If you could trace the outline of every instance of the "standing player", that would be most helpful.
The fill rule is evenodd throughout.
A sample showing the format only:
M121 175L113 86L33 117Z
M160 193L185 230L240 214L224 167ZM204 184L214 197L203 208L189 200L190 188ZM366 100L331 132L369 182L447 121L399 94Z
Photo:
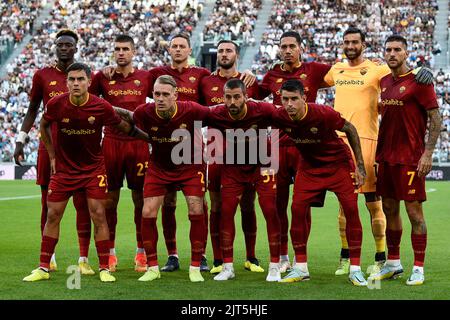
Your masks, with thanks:
M188 59L192 52L189 36L182 34L177 34L171 39L168 51L171 57L171 65L153 68L150 71L150 83L153 84L158 77L162 75L170 75L175 79L177 86L178 101L186 101L199 102L201 93L200 82L202 78L210 75L210 72L204 68L188 65ZM166 264L160 271L170 272L179 269L179 262L176 241L176 219L175 215L176 207L176 191L174 190L166 194L162 208L162 222L165 241L169 257ZM206 258L203 254L201 264L201 271L209 271ZM207 208L205 203L204 213L205 223L208 226L208 221Z
M136 227L137 251L135 258L135 270L139 272L146 272L146 258L141 236L141 221L143 202L143 188L145 173L150 158L148 144L143 141L130 137L112 127L106 127L102 146L108 180L108 202L106 208L106 214L110 236L110 248L109 267L111 272L115 272L118 261L115 250L115 237L117 221L117 208L124 177L127 178L128 188L132 190L132 198L134 205L134 219ZM114 57L117 65L110 80L101 71L94 75L90 92L102 97L114 106L133 111L140 105L146 103L146 97L151 95L149 77L147 71L135 69L131 63L135 54L135 45L133 39L127 35L120 35L115 38L114 45Z
M360 137L361 146L367 175L365 182L358 191L364 194L367 208L370 214L372 231L376 247L375 264L366 271L370 274L379 272L386 259L385 254L385 237L386 219L382 209L381 198L376 196L375 155L378 132L378 99L380 91L379 86L381 78L389 73L389 67L385 65L379 65L363 57L363 52L366 46L365 41L365 34L357 28L351 27L344 32L343 39L343 50L349 62L336 63L324 78L330 86L335 85L336 90L334 108L345 119L355 126ZM346 236L346 221L341 205L339 211L339 228L342 245L340 263L335 275L348 274L350 265L348 244ZM343 132L337 133L348 145L348 140Z
M268 274L266 278L267 281L277 281L281 278L279 269L280 251L280 227L279 220L276 210L276 188L275 173L262 173L259 158L256 164L250 163L250 153L252 149L248 148L244 153L237 154L237 156L247 155L245 161L236 161L236 156L233 164L226 163L222 166L221 185L221 197L222 201L220 223L220 241L223 258L223 270L213 278L219 281L229 280L235 277L233 262L233 246L235 235L235 229L234 218L238 204L245 190L256 190L260 206L266 221L270 255L270 261ZM224 103L212 109L207 121L208 125L218 129L224 133L234 130L236 132L243 131L246 137L241 138L245 141L250 140L251 144L263 140L259 138L260 129L266 129L270 124L269 120L274 109L272 104L248 100L245 84L240 79L229 79L224 86ZM240 138L237 134L231 141L226 141L225 152L229 154L231 148L235 150ZM252 131L259 136L247 136L247 133ZM230 155L226 155L227 160Z
M156 80L153 90L154 103L143 104L133 113L133 121L149 135L152 145L152 150L149 167L146 174L144 189L144 206L142 216L142 237L147 257L147 272L138 281L152 281L161 277L157 257L157 247L158 233L156 221L159 209L163 203L165 195L169 192L181 188L186 198L189 212L188 216L191 223L190 235L191 245L191 263L189 271L189 277L192 282L200 282L204 280L199 270L207 234L203 211L205 184L205 166L202 160L202 148L201 127L198 128L198 142L191 143L188 139L190 150L189 163L177 164L174 157L179 155L174 150L184 138L174 136L174 131L181 129L191 137L194 137L194 122L203 120L208 114L210 109L193 102L177 101L176 83L173 77L164 74ZM197 158L201 158L199 162L195 162Z
M372 231L376 246L375 263L368 268L367 273L372 274L379 272L385 261L385 239L386 219L383 211L380 197L376 195L375 157L376 145L378 134L378 102L380 91L380 82L382 77L390 73L390 69L386 64L380 65L364 58L363 53L366 46L365 41L365 34L358 28L351 27L343 34L343 50L349 62L336 63L324 78L327 84L335 87L335 98L334 109L355 126L359 134L367 176L364 184L358 191L364 194L366 206L370 214ZM339 215L339 227L342 246L339 266L335 273L337 275L349 274L349 253L345 230L346 222L345 217L340 206ZM430 79L426 77L426 69L421 69L416 76L417 82L428 83ZM337 133L348 145L348 141L342 132Z
M237 69L236 65L239 54L239 48L237 44L230 40L220 40L217 46L217 63L219 67L215 73L203 78L200 83L202 104L209 106L220 104L224 102L224 85L230 79L239 79L243 76ZM221 206L221 199L220 195L222 164L208 163L208 189L211 202L210 225L210 232L214 258L213 268L209 272L213 274L220 273L222 270L223 259L220 247L220 228ZM245 269L255 272L264 272L264 268L260 267L259 262L255 255L256 235L257 231L255 207L254 208L255 194L254 190L245 190L240 201L242 221L242 225L246 246L247 259L245 263ZM254 84L247 89L247 96L252 98L258 95L258 85L256 81ZM216 148L216 156L218 151Z
M291 79L299 79L304 85L306 97L308 102L315 102L318 89L329 86L322 80L330 69L329 65L313 62L308 63L300 61L302 52L300 34L294 31L288 31L283 33L280 39L280 54L282 63L274 66L264 77L260 87L260 98L262 99L272 94L274 104L281 105L281 100L280 89L284 81ZM279 170L277 174L277 211L280 218L281 230L281 257L280 268L281 272L285 272L290 266L288 252L288 222L287 209L289 198L289 188L293 181L296 174L299 161L299 154L293 142L282 132L280 132L279 153Z
M67 68L67 84L69 92L54 98L48 102L41 123L40 129L42 140L48 152L51 166L51 176L48 193L48 211L41 244L40 266L22 280L29 282L49 279L49 268L50 258L53 253L59 237L59 226L69 198L76 190L83 189L86 194L90 215L94 224L94 234L99 260L100 278L102 282L114 282L115 278L110 273L108 269L109 233L102 200L107 197L107 180L101 147L102 129L103 125L114 125L117 129L134 136L147 140L149 136L119 118L115 113L111 105L102 99L88 93L91 71L87 65L80 63L74 63ZM56 126L52 137L51 125Z
M307 263L307 243L310 231L310 207L323 207L327 189L333 191L344 209L348 224L346 229L349 245L351 265L349 279L351 283L357 286L366 286L367 282L360 268L360 257L362 237L362 227L359 218L356 189L364 183L365 171L358 134L354 126L343 118L330 107L306 102L303 84L298 80L288 80L281 86L281 92L283 107L274 112L273 123L284 131L293 141L301 154L298 170L295 179L292 209L291 236L295 254L295 263L291 271L281 282L292 282L309 280L309 273ZM345 132L355 155L357 165L356 170L349 147L337 136L335 130Z
M57 33L55 42L57 59L56 66L51 66L40 69L35 73L31 90L29 106L17 140L14 155L15 160L18 166L23 158L23 147L27 135L33 125L38 113L42 101L45 106L50 99L67 92L66 77L66 68L74 62L74 56L77 51L77 46L78 36L72 30L62 30ZM81 192L76 192L73 198L73 202L77 212L76 221L80 252L79 265L81 273L90 275L95 273L88 263L88 256L91 231L91 224L85 195ZM41 186L41 233L42 235L47 218L47 199L48 187L50 180L50 162L49 157L42 140L39 145L37 167L37 179L36 183ZM57 270L55 255L51 257L50 271Z
M414 75L407 65L406 60L408 56L406 39L398 35L394 35L387 38L385 45L385 59L392 72L381 80L381 93L382 113L376 153L376 160L379 165L378 169L377 194L382 196L383 207L387 221L386 235L388 251L388 259L379 273L372 275L369 279L380 280L399 277L404 271L400 261L400 244L402 233L402 222L399 209L400 201L404 201L407 213L412 226L411 239L414 255L414 266L411 275L406 282L407 285L421 285L424 281L424 263L427 239L427 230L422 206L422 202L426 200L425 185L425 178L432 166L432 154L440 133L441 121L436 96L433 85L420 85L414 79ZM428 128L428 139L424 138Z
M169 75L173 77L177 84L178 101L185 101L200 102L201 98L202 90L200 83L203 78L210 75L209 69L188 65L188 59L192 52L189 36L182 34L177 34L171 39L169 47L169 53L171 57L171 65L153 68L150 71L150 83L154 83L157 78L162 75ZM176 220L175 216L176 204L176 191L171 191L166 195L162 209L162 221L164 236L169 257L167 263L161 270L167 272L173 271L179 269L179 263L176 242ZM256 78L245 74L240 74L247 86L251 86ZM200 269L207 272L209 269L205 255L203 253ZM207 206L205 201L204 213L205 223L208 226Z

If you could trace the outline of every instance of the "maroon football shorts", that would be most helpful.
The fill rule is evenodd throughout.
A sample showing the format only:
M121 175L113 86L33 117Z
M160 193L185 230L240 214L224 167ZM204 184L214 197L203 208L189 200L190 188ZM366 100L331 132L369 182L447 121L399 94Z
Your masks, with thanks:
M106 170L108 179L108 186L109 190L119 190L123 185L124 176L125 178L126 176L128 188L132 190L142 190L144 184L145 174L147 170L150 156L148 143L140 140L123 140L105 136L102 143L102 149L105 161Z
M256 190L259 195L276 195L276 174L267 170L261 171L261 166L247 166L225 165L222 167L221 184L222 185L221 192L222 198L227 197L240 196L246 189L251 190Z
M182 190L185 196L194 196L203 197L206 189L205 179L206 179L205 165L184 165L174 169L169 170L165 170L157 166L150 165L145 177L144 190L144 198L151 197L161 196L173 191Z
M208 183L207 187L210 192L220 192L221 186L221 175L224 164L219 164L213 163L215 164L208 164Z
M51 168L49 156L47 151L45 147L43 147L40 145L38 150L37 165L37 177L36 184L39 185L44 186L48 186L50 182ZM42 144L42 142L39 143Z
M295 178L293 201L308 203L313 207L323 207L325 199L326 191L331 191L339 195L340 199L357 201L357 194L353 185L354 181L354 166L350 164L344 164L330 167L318 168L304 168L300 167Z
M108 187L107 184L106 174L93 174L92 176L84 178L67 177L63 177L57 173L52 175L50 179L47 201L56 202L64 201L68 199L77 191L85 191L86 195L86 198L97 199L102 200L107 198Z
M298 150L295 146L279 146L279 167L277 175L277 185L280 186L286 185L288 186L294 182L294 178L297 172L300 158L300 154Z
M418 178L417 165L411 166L412 165L391 164L383 162L378 165L376 193L382 197L391 198L400 201L400 200L413 201L419 201L421 202L426 201L425 182L425 177Z

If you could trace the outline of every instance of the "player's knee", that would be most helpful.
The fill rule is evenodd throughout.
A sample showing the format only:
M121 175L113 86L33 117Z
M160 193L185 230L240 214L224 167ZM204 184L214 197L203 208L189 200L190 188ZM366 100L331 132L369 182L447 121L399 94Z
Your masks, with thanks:
M100 225L104 223L107 223L105 214L105 210L104 207L100 206L97 206L97 207L90 209L90 214L94 224L96 225Z
M46 223L49 224L59 224L59 223L61 220L63 212L59 211L61 210L56 210L52 208L48 208L47 215L47 219Z
M155 218L157 217L158 209L156 208L150 207L148 206L144 206L142 210L142 217L145 218Z

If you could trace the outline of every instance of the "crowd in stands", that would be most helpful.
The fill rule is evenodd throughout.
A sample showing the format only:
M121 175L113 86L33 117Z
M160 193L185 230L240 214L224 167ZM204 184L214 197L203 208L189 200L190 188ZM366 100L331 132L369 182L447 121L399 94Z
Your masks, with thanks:
M223 39L236 41L242 45L251 45L255 44L255 40L253 33L259 10L262 4L262 0L216 0L213 11L205 25L203 32L203 41L216 43L220 40Z
M7 78L0 80L0 161L11 161L14 148L14 142L29 103L28 96L31 86L31 80L35 70L55 61L54 51L52 46L56 32L64 27L75 29L80 36L79 51L76 58L90 62L94 69L98 70L111 63L111 42L116 34L127 33L134 35L137 45L136 66L144 69L165 64L170 61L165 47L172 36L180 31L191 33L199 18L202 1L111 1L97 1L89 0L77 1L59 0L56 4L49 18L14 62L7 66ZM284 31L297 30L304 40L303 46L305 51L301 58L305 61L317 61L332 64L344 58L340 45L344 31L352 24L367 32L365 56L369 58L382 58L383 41L391 33L400 33L408 38L410 49L409 64L414 67L423 65L434 68L434 55L440 53L441 48L433 39L436 12L438 8L436 1L387 0L368 2L352 0L306 0L302 1L286 0L274 0L271 17L252 67L253 71L260 80L271 65L278 60L278 40ZM252 34L262 0L217 0L203 32L205 41L216 41L222 38L235 40L250 44L256 42ZM436 72L436 87L443 118L442 133L435 154L435 160L450 161L450 74L440 70ZM30 134L30 140L25 149L28 162L36 162L38 118ZM333 89L319 91L317 103L332 104L334 97ZM2 2L2 18L18 11L12 4L8 6ZM15 6L21 10L26 3L37 10L37 2L23 1L14 1ZM5 34L6 27L2 24L1 35Z
M0 161L11 161L14 150L16 136L18 133L29 103L28 96L31 86L32 76L36 70L56 61L53 44L56 33L63 28L69 28L75 30L80 37L76 60L89 62L94 70L99 70L112 63L112 44L115 36L122 33L132 34L137 46L135 64L138 68L147 69L169 63L170 61L166 48L172 36L181 32L190 34L198 21L197 9L198 1L97 1L89 0L75 1L61 0L56 2L50 16L25 48L14 61L6 66L7 72L6 78L0 80L0 122L1 126L0 137L1 154ZM27 161L34 163L37 155L39 117L30 133L30 141L23 152L27 155Z

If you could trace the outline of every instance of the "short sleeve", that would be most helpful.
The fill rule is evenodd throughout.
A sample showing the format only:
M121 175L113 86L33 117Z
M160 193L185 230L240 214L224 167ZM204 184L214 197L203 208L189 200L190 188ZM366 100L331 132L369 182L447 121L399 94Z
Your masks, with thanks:
M339 112L335 111L332 107L326 106L322 106L323 110L323 116L326 123L326 127L331 129L334 130L338 130L340 131L343 127L346 121L341 115Z
M39 71L34 74L32 81L32 86L30 94L30 101L33 102L40 103L43 99L43 92L42 79L41 79Z
M333 73L334 71L332 67L327 73L324 78L325 83L326 83L330 86L334 86L335 84L333 76Z
M55 98L50 99L44 107L44 111L43 116L44 119L49 122L53 122L58 120L58 111L59 109L55 100L56 96Z
M143 104L139 106L138 106L134 112L133 115L133 120L137 127L138 127L143 130L145 130L145 120L147 116L146 111L145 111L148 104Z
M385 76L391 73L391 71L388 65L386 64L382 64L384 65L377 66L378 76L379 80L380 80Z
M92 78L91 84L89 87L89 92L97 96L99 96L102 94L101 85L101 77L103 76L101 71L99 71L95 73Z
M270 72L269 72L265 74L261 83L258 87L259 88L258 93L258 99L262 100L267 97L271 94L270 87Z
M417 84L417 88L414 92L415 98L419 103L425 110L429 110L434 109L439 107L437 100L437 99L433 84L428 85L422 84Z
M105 101L104 104L104 121L103 125L108 126L113 126L117 125L121 122L121 118L116 114L112 106L112 105Z

